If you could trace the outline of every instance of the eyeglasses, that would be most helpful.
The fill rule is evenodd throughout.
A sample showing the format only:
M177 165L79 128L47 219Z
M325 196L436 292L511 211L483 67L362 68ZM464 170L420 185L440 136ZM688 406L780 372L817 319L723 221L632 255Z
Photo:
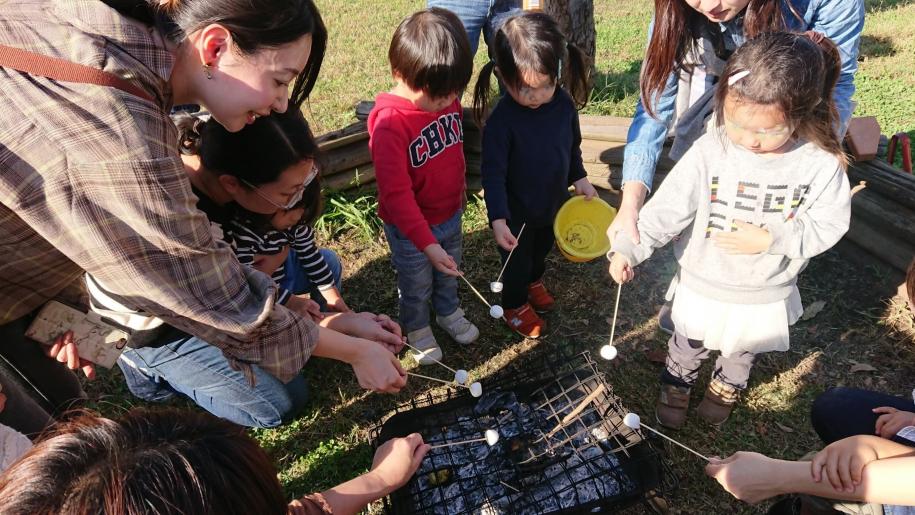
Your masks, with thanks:
M752 130L746 128L732 121L725 119L725 125L733 131L744 133L748 133L762 140L768 140L781 138L792 132L791 127L784 125L770 129Z
M302 199L306 188L318 175L318 168L314 164L309 173L300 187L296 191L285 206L278 203L262 192L260 188L243 179L239 180L253 190L255 194L256 194L275 207L282 210L289 210L294 208Z

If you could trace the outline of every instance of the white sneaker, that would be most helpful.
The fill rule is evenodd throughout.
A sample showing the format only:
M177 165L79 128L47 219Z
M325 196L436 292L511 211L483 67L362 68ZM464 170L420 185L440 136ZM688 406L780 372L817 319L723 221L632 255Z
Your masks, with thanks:
M433 364L437 361L442 359L442 351L437 343L430 327L426 327L413 331L409 332L407 336L408 343L412 346L419 350L410 349L410 354L418 364L423 365Z
M447 332L452 339L461 344L468 344L474 342L479 336L479 330L475 325L465 318L465 313L460 307L453 313L445 317L436 316L436 322L441 328Z

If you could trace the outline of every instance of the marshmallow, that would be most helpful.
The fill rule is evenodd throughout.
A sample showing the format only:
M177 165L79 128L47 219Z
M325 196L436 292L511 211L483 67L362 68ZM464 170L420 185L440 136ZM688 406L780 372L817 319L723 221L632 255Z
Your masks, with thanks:
M503 289L503 283L499 281L494 281L490 283L490 288L492 292L496 293L500 293Z
M600 355L603 359L608 360L612 360L617 357L618 351L616 347L611 345L603 345L600 350Z
M499 440L500 436L497 430L489 429L485 431L485 439L489 446L494 446Z
M455 372L455 382L462 385L465 384L469 377L469 374L466 370L460 369Z
M634 413L629 413L625 415L623 421L624 425L632 429L636 430L640 428L640 416Z
M478 382L473 382L469 387L470 392L473 397L480 397L482 394L482 385Z
M501 306L496 304L496 305L491 305L489 313L492 318L496 318L496 319L500 318L504 315L504 311L502 307Z

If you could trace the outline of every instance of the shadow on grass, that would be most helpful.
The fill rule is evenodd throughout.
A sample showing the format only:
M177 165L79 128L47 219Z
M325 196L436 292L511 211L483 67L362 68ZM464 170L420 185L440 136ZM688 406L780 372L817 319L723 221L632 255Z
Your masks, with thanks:
M913 0L865 0L865 6L866 14L872 14L896 9L907 6L913 3Z
M859 54L859 58L869 58L888 57L896 54L896 47L892 39L888 37L868 35L861 35Z

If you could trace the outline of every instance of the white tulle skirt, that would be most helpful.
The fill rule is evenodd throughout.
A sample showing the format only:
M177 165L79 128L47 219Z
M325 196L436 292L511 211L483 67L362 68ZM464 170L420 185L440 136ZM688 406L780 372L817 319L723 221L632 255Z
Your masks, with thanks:
M755 354L773 351L785 351L789 349L789 327L795 323L803 313L803 307L798 289L794 286L788 298L775 302L763 304L737 304L727 303L708 298L685 286L675 279L671 287L673 293L672 318L676 332L689 338L702 341L705 348L719 351L727 357L736 352L750 352Z

